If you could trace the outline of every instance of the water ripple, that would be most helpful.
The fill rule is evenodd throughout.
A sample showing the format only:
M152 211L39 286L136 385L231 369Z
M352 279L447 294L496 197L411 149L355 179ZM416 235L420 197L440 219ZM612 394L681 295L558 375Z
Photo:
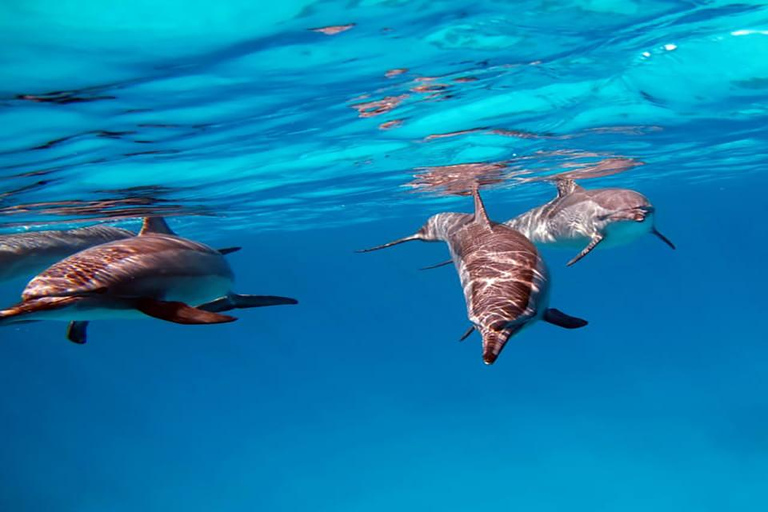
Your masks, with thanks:
M333 2L292 2L263 14L261 24L244 24L239 18L248 10L236 1L218 6L210 38L201 38L196 24L212 12L191 12L174 26L168 20L182 11L162 13L151 23L168 23L166 36L139 34L114 21L111 35L92 28L95 16L107 16L98 9L88 16L61 7L28 12L36 26L3 27L11 50L0 58L4 76L0 88L0 226L15 227L127 218L149 214L197 216L187 222L201 230L210 214L229 218L228 229L309 229L433 211L455 201L438 195L458 193L468 176L481 177L487 185L506 188L509 203L543 192L528 183L559 174L647 188L656 180L700 180L736 178L764 167L768 127L768 7L718 2L619 2L575 0L556 4L536 1L509 3L433 2L352 2L341 20ZM125 13L135 23L146 14L139 5Z

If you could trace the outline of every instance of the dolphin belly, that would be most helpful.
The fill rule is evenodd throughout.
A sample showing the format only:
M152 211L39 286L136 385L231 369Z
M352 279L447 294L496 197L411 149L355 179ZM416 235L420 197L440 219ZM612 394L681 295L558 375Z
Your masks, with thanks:
M212 301L228 294L231 290L234 281L228 276L220 275L209 275L188 279L170 278L164 283L165 296L163 300L183 302L190 305L198 305Z
M135 299L143 297L155 298L159 300L179 302L194 306L206 303L227 295L231 291L232 279L225 275L209 275L207 276L161 277L146 279L134 284L131 291L125 290L121 295L114 295L107 292L103 295L98 293L77 298L73 303L60 308L45 308L19 316L18 320L88 321L107 319L134 319L149 318L135 307Z
M604 242L600 245L607 247L614 247L629 244L651 232L653 224L652 219L647 219L641 222L633 221L619 221L610 223L605 229L606 235Z

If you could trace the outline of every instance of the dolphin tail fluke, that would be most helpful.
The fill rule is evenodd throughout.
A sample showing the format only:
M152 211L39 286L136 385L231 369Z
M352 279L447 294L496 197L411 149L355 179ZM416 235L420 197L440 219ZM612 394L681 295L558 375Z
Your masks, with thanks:
M586 247L575 257L568 262L566 266L571 266L587 255L589 253L601 242L604 240L605 236L601 234L599 234L594 237Z
M358 253L363 253L370 252L394 246L403 243L415 240L422 240L422 236L418 233L413 235L401 238L391 242L381 245L365 249L354 251Z
M67 339L72 342L78 344L82 344L86 343L87 339L87 330L89 323L88 321L73 321L68 324L67 331Z
M652 231L653 234L659 238L672 249L676 251L676 246L666 237L661 233L654 227Z
M218 313L228 311L235 309L242 309L282 305L291 305L298 304L297 299L277 296L243 295L235 294L230 294L210 302L199 306L196 308L209 312Z
M584 327L589 323L586 320L568 315L554 308L548 308L543 316L543 320L554 325L568 329L572 329Z
M225 323L235 321L237 318L195 308L181 302L162 301L150 298L141 298L136 301L136 309L149 316L174 323L195 325L198 324L210 324Z

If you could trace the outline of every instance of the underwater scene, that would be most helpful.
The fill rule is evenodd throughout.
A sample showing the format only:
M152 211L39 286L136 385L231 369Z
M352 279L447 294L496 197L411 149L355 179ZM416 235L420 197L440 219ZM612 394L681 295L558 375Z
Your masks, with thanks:
M755 512L768 510L768 272L768 4L763 0L315 0L190 2L182 0L99 1L0 1L0 419L0 512L313 511Z

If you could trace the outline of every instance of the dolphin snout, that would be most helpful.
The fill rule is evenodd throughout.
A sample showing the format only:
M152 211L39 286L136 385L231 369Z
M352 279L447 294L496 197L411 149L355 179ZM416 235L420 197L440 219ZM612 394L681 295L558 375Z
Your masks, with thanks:
M502 330L482 330L483 346L483 360L486 365L492 365L496 360L509 338L519 330L520 330L521 326L516 326L512 327L509 327Z
M641 206L631 209L629 219L638 222L643 222L650 217L651 217L654 212L654 207L649 205L644 205L646 206Z

